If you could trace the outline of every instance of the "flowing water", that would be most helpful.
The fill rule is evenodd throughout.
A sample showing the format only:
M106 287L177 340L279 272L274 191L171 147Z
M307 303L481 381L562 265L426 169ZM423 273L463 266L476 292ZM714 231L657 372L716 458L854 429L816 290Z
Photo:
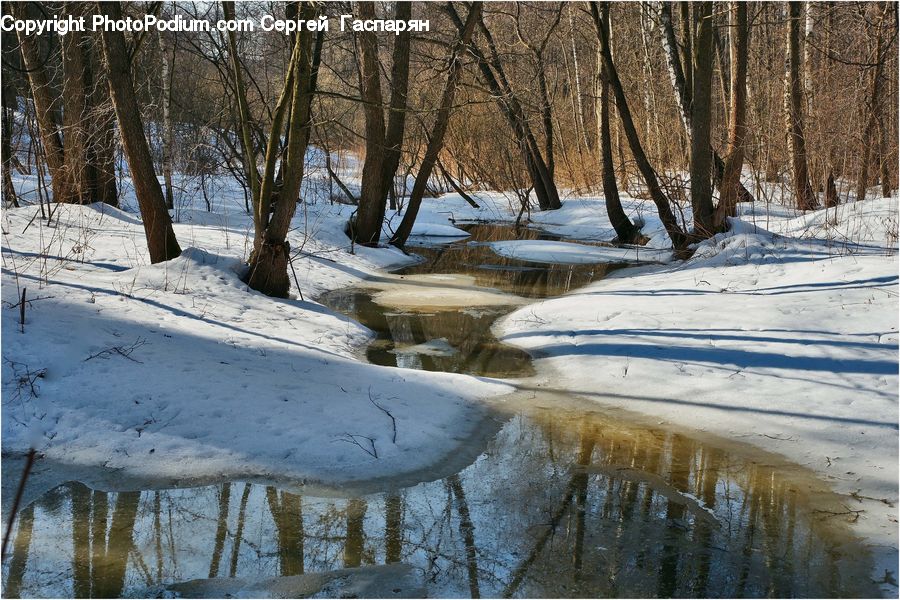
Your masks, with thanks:
M739 452L678 433L626 422L565 397L535 391L508 405L498 432L472 464L451 476L388 492L345 498L325 498L255 483L237 482L181 489L105 492L74 482L55 487L21 510L2 572L4 597L107 597L179 594L185 597L264 594L342 596L600 597L607 596L864 596L873 594L865 553L849 534L837 501L810 475L758 453ZM490 323L511 307L492 307L464 314L458 309L402 311L373 302L373 290L362 288L331 293L323 300L373 328L380 338L366 352L370 360L385 365L521 377L531 373L529 357L499 344L490 334ZM472 230L475 241L419 249L429 260L402 273L403 277L434 273L467 273L480 285L531 298L559 294L606 274L611 266L541 267L498 258L477 241L514 234L511 229L479 226Z
M379 365L500 377L526 377L534 374L530 356L522 350L499 343L490 331L491 323L511 310L509 305L479 306L452 306L450 310L408 310L380 305L374 301L371 288L335 289L320 300L335 309L351 316L374 331L378 337L366 350L367 360ZM534 264L499 256L490 249L488 242L511 239L559 239L531 229L516 230L510 226L494 225L475 225L466 227L471 234L468 239L447 244L430 245L422 242L410 249L424 258L423 262L396 272L401 277L436 274L453 274L470 276L476 286L498 290L529 299L557 296L600 278L621 265L602 264L588 265L556 265Z

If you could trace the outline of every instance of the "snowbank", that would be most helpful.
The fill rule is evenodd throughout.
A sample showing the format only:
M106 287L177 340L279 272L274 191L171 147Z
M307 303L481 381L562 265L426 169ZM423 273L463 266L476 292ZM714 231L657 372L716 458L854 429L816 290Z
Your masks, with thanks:
M618 247L596 246L575 243L540 240L513 240L488 243L490 247L499 255L509 258L531 262L550 264L572 264L668 262L672 259L672 252L664 250L646 249L642 247Z
M896 219L896 199L869 200L844 209L855 214L856 223L844 225L865 231L866 243L839 245L807 228L799 237L781 237L745 221L734 221L732 231L700 244L693 259L684 263L623 270L567 296L524 307L496 323L495 332L502 341L524 348L538 357L537 368L547 387L570 390L597 402L647 414L653 418L744 441L778 453L821 474L840 494L856 494L847 505L861 512L856 528L871 544L879 562L879 576L897 565L898 397L898 258L892 240L890 213ZM801 230L792 218L773 225L772 229L795 233ZM823 215L811 213L802 217L805 223L817 223Z
M467 232L461 229L445 224L440 223L420 222L417 220L412 229L411 235L417 237L433 237L464 238L470 236Z
M511 391L510 386L466 376L390 369L363 363L355 356L372 334L362 326L309 300L322 291L358 282L383 267L413 260L394 249L351 248L342 231L349 207L318 205L297 216L290 241L300 260L295 261L296 280L305 299L270 299L247 289L238 276L248 249L250 221L235 204L230 212L183 212L184 222L174 226L185 253L175 260L149 266L141 223L133 214L103 206L59 206L51 227L35 216L37 206L7 210L4 215L3 266L3 452L24 451L33 444L48 459L75 466L101 466L129 477L186 481L245 478L337 485L421 472L453 455L474 436L483 435L486 414L478 399ZM16 306L23 288L27 288L26 319L21 333Z

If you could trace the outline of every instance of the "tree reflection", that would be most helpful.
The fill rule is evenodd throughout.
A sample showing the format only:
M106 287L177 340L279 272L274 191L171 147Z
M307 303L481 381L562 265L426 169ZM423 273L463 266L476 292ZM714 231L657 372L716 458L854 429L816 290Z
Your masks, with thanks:
M280 576L299 575L304 573L304 530L302 506L302 496L286 492L278 492L274 487L266 487L266 496L270 511L275 525L280 566Z
M428 586L454 596L725 596L867 595L865 556L846 556L846 538L835 538L812 516L794 481L780 476L774 468L710 447L680 435L626 426L595 414L547 410L510 420L479 460L459 474L392 493L347 499L315 499L269 487L235 484L180 490L119 493L92 491L80 484L69 484L22 510L17 521L12 551L4 567L4 596L104 597L148 593L149 586L212 576L249 577L291 575L365 566L379 560L412 564ZM60 574L59 557L66 562Z

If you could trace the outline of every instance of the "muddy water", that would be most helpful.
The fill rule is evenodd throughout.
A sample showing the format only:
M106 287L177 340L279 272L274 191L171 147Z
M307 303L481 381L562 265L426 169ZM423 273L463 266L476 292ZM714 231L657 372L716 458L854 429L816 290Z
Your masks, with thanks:
M529 355L522 350L499 343L489 330L493 322L510 311L510 306L454 306L428 311L383 306L374 301L372 290L363 287L335 290L319 300L339 311L349 315L374 331L378 337L366 350L367 360L378 365L471 374L493 377L526 377L534 374ZM474 225L466 228L472 235L464 240L445 244L411 243L410 251L423 257L423 262L396 272L402 277L450 273L474 277L474 285L529 299L557 296L591 282L624 265L599 264L593 265L556 265L536 264L498 256L488 247L488 242L512 239L558 239L531 229L516 230L508 226Z
M802 470L770 462L771 457L734 452L677 433L626 423L567 398L526 392L503 407L503 424L474 463L451 476L392 491L343 499L317 497L239 480L203 488L107 492L68 482L40 496L20 513L2 572L4 597L222 596L237 593L257 597L263 594L345 596L593 597L616 596L872 596L867 559L846 529L841 504ZM408 350L408 367L477 372L527 372L489 336L488 321L473 321L479 329L457 338L450 334L468 323L435 312L376 316L398 310L365 304L366 290L356 290L332 302L367 323L386 323L378 332L394 349L444 338L459 358ZM522 295L553 295L606 273L606 267L532 271L532 266L499 259L462 243L430 250L432 266L443 260L478 278L478 283ZM420 320L418 332L403 338L407 329L399 319ZM484 354L484 360L464 360L472 352ZM435 272L424 262L417 273Z
M430 595L514 597L611 596L856 596L871 593L857 549L840 542L837 517L811 510L807 484L765 465L712 448L681 435L628 426L599 414L554 408L525 410L509 420L475 463L454 476L390 493L347 499L324 499L289 493L261 485L237 482L179 490L109 493L72 483L56 488L23 511L14 535L13 551L3 570L4 596L138 596L155 594L171 583L215 577L251 578L284 576L398 562L411 565L418 582ZM179 586L182 593L203 593L206 581Z

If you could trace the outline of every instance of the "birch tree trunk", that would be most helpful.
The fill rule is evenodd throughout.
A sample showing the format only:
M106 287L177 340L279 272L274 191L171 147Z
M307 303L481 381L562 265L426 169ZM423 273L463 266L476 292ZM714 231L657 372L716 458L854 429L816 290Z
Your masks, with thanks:
M158 31L158 40L161 58L162 102L163 130L162 141L162 166L165 188L165 202L168 209L174 209L174 200L172 180L172 158L173 126L170 113L171 93L170 79L171 75L169 61L161 31Z
M747 129L746 124L747 100L747 77L749 34L746 3L736 0L731 3L730 20L730 54L731 72L728 146L720 189L720 198L716 212L715 227L718 231L724 228L726 217L734 216L739 196L740 175L742 170Z
M671 82L682 123L686 134L690 137L691 128L692 96L692 90L686 78L686 71L690 70L688 65L682 66L672 18L671 4L665 1L660 3L660 34ZM724 169L724 161L712 147L715 180L720 188ZM739 181L739 202L753 202L754 198L746 188Z
M795 0L788 2L789 15L787 33L786 80L785 93L785 109L786 127L789 133L789 151L791 160L793 185L797 208L801 210L810 210L816 207L816 199L809 178L806 147L803 125L803 93L801 75L801 45L800 22L803 3Z

